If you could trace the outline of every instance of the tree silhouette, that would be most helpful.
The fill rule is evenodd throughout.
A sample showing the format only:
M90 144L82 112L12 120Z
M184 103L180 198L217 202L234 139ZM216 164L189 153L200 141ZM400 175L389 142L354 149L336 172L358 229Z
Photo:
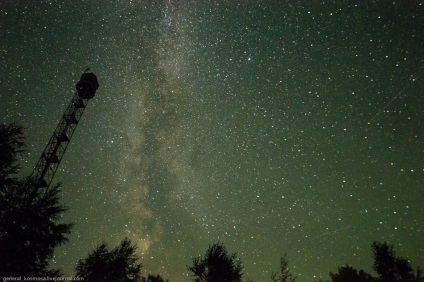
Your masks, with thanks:
M358 271L352 267L348 265L339 268L337 273L330 273L330 275L332 282L358 282L371 281L394 282L413 282L424 281L421 269L418 267L415 275L409 261L401 257L397 257L392 245L388 245L386 242L382 243L376 241L372 243L372 248L374 256L373 269L377 272L378 276L377 278L372 277L371 275L362 270Z
M415 281L424 281L424 277L422 269L418 266L416 270Z
M393 246L389 246L385 243L373 242L372 247L374 255L374 259L373 268L379 275L381 280L386 281L395 281L395 266L396 262L395 253L393 249Z
M218 242L210 246L209 247L206 252L205 257L192 258L193 266L187 266L187 269L193 273L194 277L194 281L199 282L236 282L241 281L242 273L242 262L237 258L236 253L230 255L223 244Z
M145 277L142 278L141 282L170 282L167 280L165 281L159 274L155 276L156 275L148 274L147 278Z
M272 273L271 278L272 281L275 282L294 282L296 281L296 277L292 274L288 268L288 262L286 255L287 257L286 253L284 256L280 258L280 268L281 274L278 278L277 276L277 273Z
M16 176L21 166L17 163L17 159L24 151L24 139L23 128L16 124L4 125L6 124L1 124L0 127L0 187L3 187L12 184L17 181Z
M104 243L99 246L86 257L88 258L79 260L76 269L76 276L84 278L84 281L94 282L101 281L127 282L134 281L138 281L142 278L140 272L142 267L141 263L137 262L139 258L135 253L137 246L131 244L131 241L126 237L120 244L120 245L112 250L109 250L108 246Z
M0 157L0 233L0 276L33 276L60 275L59 270L48 270L48 262L53 257L54 248L68 240L67 236L72 228L72 224L61 224L57 223L67 208L59 203L60 183L48 189L39 190L34 187L29 180L18 179L16 175L19 171L20 167L17 161L18 156L24 151L23 132L22 127L13 124L0 126L0 146L1 150Z
M382 243L378 242L373 242L372 246L374 257L373 269L378 273L380 281L390 282L395 281L414 281L414 279L419 279L419 277L415 277L410 262L403 258L397 257L394 250L392 245L388 245L386 242Z
M330 271L330 277L332 282L363 282L374 281L374 278L369 274L362 270L358 271L352 267L346 264L347 265L338 268L338 272L336 273L331 273Z

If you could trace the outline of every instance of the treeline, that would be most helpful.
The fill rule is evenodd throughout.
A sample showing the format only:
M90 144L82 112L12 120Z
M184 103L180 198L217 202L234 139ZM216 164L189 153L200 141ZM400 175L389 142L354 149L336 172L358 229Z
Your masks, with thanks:
M0 129L0 277L59 277L64 275L60 269L49 268L49 262L53 256L54 249L68 241L74 224L60 222L62 215L68 208L60 203L60 197L61 187L60 183L46 189L37 189L30 178L18 178L20 167L18 161L25 148L23 128L15 124L1 124ZM161 276L150 274L146 277L141 276L142 265L136 253L137 246L126 237L116 248L110 248L105 242L89 253L87 257L78 261L75 271L75 276L84 278L84 281L117 281L166 282ZM373 276L362 270L358 270L348 265L342 266L334 273L330 271L329 275L332 282L358 282L381 281L387 282L404 281L412 282L424 281L423 272L418 268L414 270L409 261L396 255L393 246L379 242L375 242L371 245L374 258L373 268L378 276ZM235 282L248 281L243 279L243 268L241 259L237 257L237 253L229 254L222 243L218 242L209 246L204 255L192 258L191 263L186 269L192 272L193 281L200 282ZM289 269L286 254L280 258L279 270L271 275L268 281L277 282L293 282L298 279Z

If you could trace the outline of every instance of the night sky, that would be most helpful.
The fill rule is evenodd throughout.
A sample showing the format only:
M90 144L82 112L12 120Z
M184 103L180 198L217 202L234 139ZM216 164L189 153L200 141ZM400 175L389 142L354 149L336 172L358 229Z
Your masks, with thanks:
M72 275L76 262L103 241L115 246L126 236L138 244L144 275L148 272L158 273L174 282L189 282L191 273L186 269L193 257L204 253L210 244L220 241L243 261L245 278L266 282L279 268L279 257L287 253L290 268L303 282L319 278L328 279L328 273L347 263L373 273L371 243L376 240L393 244L398 254L410 260L414 266L424 267L424 105L424 1L328 1L178 0L156 1L134 0L109 1L103 0L48 1L0 0L0 118L3 123L20 122L26 129L27 151L22 161L22 176L30 174L71 98L82 72L88 67L98 76L100 87L85 111L54 180L63 182L62 202L71 208L62 221L76 223L69 242L56 250L52 266L62 268L67 275Z

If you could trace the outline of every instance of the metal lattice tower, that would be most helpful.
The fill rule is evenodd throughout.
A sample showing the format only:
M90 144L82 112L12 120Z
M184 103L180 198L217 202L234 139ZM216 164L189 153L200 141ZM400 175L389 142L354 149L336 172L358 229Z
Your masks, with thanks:
M76 91L73 97L55 130L35 167L30 179L33 183L36 189L44 187L49 187L57 170L72 137L89 100L93 98L99 86L96 75L92 73L83 73L79 81L76 85Z

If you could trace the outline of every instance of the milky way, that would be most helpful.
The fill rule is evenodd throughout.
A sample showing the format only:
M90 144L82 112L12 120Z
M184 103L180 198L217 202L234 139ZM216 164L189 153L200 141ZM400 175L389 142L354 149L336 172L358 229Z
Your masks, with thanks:
M347 263L373 273L371 244L374 240L386 241L413 264L423 266L424 178L424 132L422 95L424 87L423 25L424 5L421 1L388 2L378 1L336 3L325 1L144 1L38 1L34 3L19 0L1 2L0 85L0 103L2 123L19 122L26 128L27 151L22 161L24 175L30 173L68 102L82 71L88 67L98 76L100 87L86 110L55 178L63 183L63 201L70 209L62 221L76 223L69 242L56 250L52 265L71 275L77 260L104 241L113 246L127 236L138 246L144 273L158 273L172 281L191 281L187 267L193 257L203 253L210 244L220 241L243 260L245 278L265 282L278 267L279 259L286 252L291 270L299 276L299 281L310 281L316 278L328 279L328 273Z

